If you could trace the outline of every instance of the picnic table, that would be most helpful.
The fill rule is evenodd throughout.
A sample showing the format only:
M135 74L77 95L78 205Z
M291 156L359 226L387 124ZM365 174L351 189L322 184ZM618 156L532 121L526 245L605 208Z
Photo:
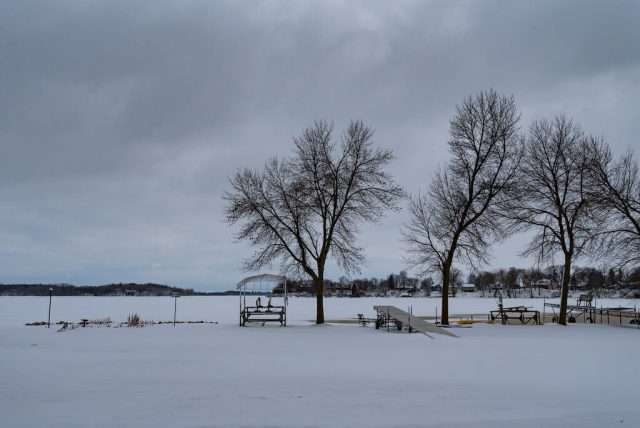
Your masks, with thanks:
M501 319L502 324L510 324L510 320L519 320L521 324L534 324L538 325L541 324L540 319L540 312L536 310L531 309L531 307L521 306L517 306L513 307L501 307L497 310L490 311L491 320Z

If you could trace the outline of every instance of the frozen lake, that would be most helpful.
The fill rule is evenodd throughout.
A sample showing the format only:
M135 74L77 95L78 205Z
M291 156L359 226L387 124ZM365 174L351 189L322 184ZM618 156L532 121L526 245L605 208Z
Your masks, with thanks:
M113 321L124 321L130 313L137 313L145 320L164 321L173 320L174 300L170 297L59 297L53 296L51 320L55 322L62 320L76 322L83 318L90 319L98 319L110 317ZM440 298L325 298L325 319L332 320L356 318L358 312L370 317L375 317L373 305L393 305L406 311L411 305L414 314L418 316L435 316L436 312L441 313ZM178 298L177 307L177 320L192 320L215 321L222 323L234 323L238 321L239 307L239 298L235 296L187 296ZM23 325L27 322L46 321L49 301L48 297L0 297L0 326ZM449 300L449 309L451 314L485 314L498 307L494 298L480 298L458 297ZM315 319L315 298L304 297L291 297L288 316L289 322L306 324ZM504 306L530 306L542 312L545 300L540 298L532 299L510 299L504 298ZM622 306L631 307L640 306L640 301L631 299L598 299L595 306ZM547 299L546 303L558 303L560 299ZM248 297L247 302L253 302L255 298ZM576 303L572 298L569 303Z
M640 426L640 411L637 407L637 387L640 371L634 358L640 353L640 329L585 324L532 326L475 324L472 328L454 329L460 338L437 336L432 340L420 334L389 333L355 325L312 325L316 301L311 298L291 298L288 327L238 327L238 297L183 297L178 299L178 319L216 321L220 324L150 326L142 328L87 328L57 333L57 328L25 327L24 322L46 320L48 297L0 297L0 427L250 427L254 426L319 427L361 426L372 427L599 427ZM52 320L78 321L82 318L107 318L120 322L135 311L144 319L169 320L173 317L173 299L157 297L53 297ZM373 317L373 304L391 304L403 309L411 305L415 315L434 315L439 299L332 298L325 301L327 319L355 318L358 312ZM493 298L451 300L451 313L485 313L497 306ZM542 300L505 300L505 305L542 306ZM636 306L638 301L616 300L603 306Z

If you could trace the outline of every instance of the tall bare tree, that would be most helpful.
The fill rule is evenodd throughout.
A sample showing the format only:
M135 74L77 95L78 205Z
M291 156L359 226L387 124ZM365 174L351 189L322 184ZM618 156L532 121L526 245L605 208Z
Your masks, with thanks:
M640 177L638 163L632 152L628 152L619 158L615 160L609 146L603 138L589 137L589 150L592 155L592 162L589 169L589 196L594 202L598 214L606 226L598 231L593 249L596 257L607 259L619 265L640 264Z
M316 324L324 323L323 295L324 275L327 262L330 256L347 272L357 272L359 263L364 259L363 249L357 245L356 237L360 223L378 221L387 209L398 209L397 203L405 194L385 169L394 157L391 151L373 147L373 130L359 121L352 121L343 134L339 146L332 140L333 126L325 121L319 121L304 130L300 138L295 138L293 156L284 160L271 159L267 161L263 171L245 169L237 171L230 179L232 190L225 192L227 222L241 225L236 239L247 241L257 249L245 262L245 270L256 270L277 260L281 263L283 271L296 271L310 277L314 282L317 299Z
M576 123L562 115L550 120L545 119L532 123L526 144L522 163L517 175L517 191L508 202L510 214L520 230L532 230L535 234L524 254L537 256L539 261L551 261L557 253L562 253L564 260L559 323L566 325L566 310L571 273L572 263L588 243L594 230L592 217L589 211L589 201L586 190L587 171L590 161L590 156L585 135Z
M412 197L409 206L410 220L403 230L403 236L408 252L407 260L410 265L420 268L423 274L427 272L440 272L442 279L442 324L449 324L448 298L451 282L452 266L455 260L474 266L487 261L489 245L504 235L503 220L497 213L496 205L509 189L521 157L522 138L518 133L519 115L513 97L500 96L492 89L467 98L456 110L456 114L450 122L449 152L453 156L446 166L437 170L433 177L428 193Z

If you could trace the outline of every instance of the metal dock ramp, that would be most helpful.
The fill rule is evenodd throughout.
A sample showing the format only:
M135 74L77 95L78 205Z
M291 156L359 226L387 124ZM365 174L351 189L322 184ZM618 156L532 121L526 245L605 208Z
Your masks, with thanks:
M378 320L385 318L387 323L388 322L393 319L396 325L405 326L410 329L415 330L426 335L426 336L431 337L429 333L440 334L453 337L458 337L458 336L445 329L416 317L409 313L394 306L373 306L378 315Z

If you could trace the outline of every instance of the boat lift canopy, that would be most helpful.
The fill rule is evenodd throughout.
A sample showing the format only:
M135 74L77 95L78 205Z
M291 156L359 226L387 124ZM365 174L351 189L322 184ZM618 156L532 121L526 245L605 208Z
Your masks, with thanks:
M283 283L286 291L286 278L285 276L270 274L261 274L252 276L242 279L237 285L237 291L243 289L248 292L247 288L248 284L257 284L261 286L263 282L268 284L272 284L274 283L278 284Z
M267 322L279 322L281 326L286 326L286 311L288 303L287 286L286 277L281 275L267 274L261 274L245 278L237 284L237 290L239 290L240 304L240 326L244 326L249 322L257 322L263 325ZM283 298L282 304L272 304L272 297ZM282 283L282 293L274 294L274 289ZM256 298L255 304L251 301L247 305L247 296ZM269 301L263 302L259 296L267 296Z

